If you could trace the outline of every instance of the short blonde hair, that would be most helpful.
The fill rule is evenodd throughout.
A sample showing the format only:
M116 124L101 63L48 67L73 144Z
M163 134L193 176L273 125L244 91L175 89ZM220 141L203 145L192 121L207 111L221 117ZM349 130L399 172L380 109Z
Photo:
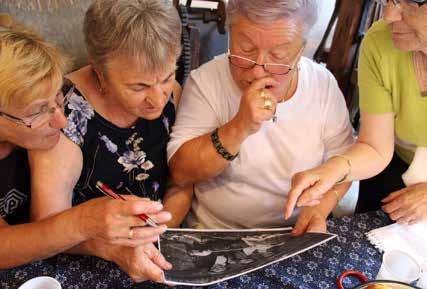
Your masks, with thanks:
M146 70L150 72L164 71L171 61L176 61L181 52L181 22L175 7L163 0L96 0L89 8L85 15L84 26L84 35L89 57L94 64L102 68L108 63L108 59L117 55L132 58L142 62Z
M57 91L61 86L66 67L66 61L57 48L46 42L39 36L29 29L13 20L9 15L0 13L0 107L6 108L12 105L23 107L29 104L34 100L48 97Z

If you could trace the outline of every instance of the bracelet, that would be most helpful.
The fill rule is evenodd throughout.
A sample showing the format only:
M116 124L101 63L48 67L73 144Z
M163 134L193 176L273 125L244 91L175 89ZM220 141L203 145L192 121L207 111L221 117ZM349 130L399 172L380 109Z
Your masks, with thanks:
M218 128L216 128L210 135L212 143L214 146L218 154L222 156L225 160L230 161L234 160L239 154L240 153L233 155L226 150L222 145L219 139L218 130Z
M346 174L339 180L338 180L336 184L341 184L347 181L352 171L352 162L347 156L341 155L335 155L330 158L338 157L336 158L341 158L345 160L346 160L347 163L349 168Z

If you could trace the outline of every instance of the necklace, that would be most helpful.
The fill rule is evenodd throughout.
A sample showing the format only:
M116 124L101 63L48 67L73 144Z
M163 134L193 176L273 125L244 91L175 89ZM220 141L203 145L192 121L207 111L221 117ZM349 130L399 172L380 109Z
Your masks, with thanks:
M427 66L425 62L427 61L427 56L425 56L420 52L415 52L413 55L413 59L415 70L416 76L419 86L422 97L427 97Z

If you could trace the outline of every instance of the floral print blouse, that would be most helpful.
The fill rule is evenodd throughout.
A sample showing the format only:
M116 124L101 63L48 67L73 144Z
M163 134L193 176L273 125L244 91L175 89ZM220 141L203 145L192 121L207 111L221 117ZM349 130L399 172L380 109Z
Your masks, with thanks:
M65 110L68 122L63 132L67 137L81 148L83 155L83 168L73 194L73 206L78 204L103 195L95 186L97 181L102 181L118 193L125 194L131 194L156 200L161 200L166 189L168 174L166 148L171 128L175 120L175 109L171 100L166 105L161 116L157 119L151 120L139 119L131 128L119 128L98 114L78 89L74 88L73 94L68 98Z

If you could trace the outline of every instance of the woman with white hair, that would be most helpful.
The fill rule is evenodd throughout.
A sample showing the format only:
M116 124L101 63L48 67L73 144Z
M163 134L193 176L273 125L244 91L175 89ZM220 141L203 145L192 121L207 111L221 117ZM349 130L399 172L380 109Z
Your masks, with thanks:
M173 215L167 226L179 226L190 205L192 188L181 189L167 184L168 170L166 159L166 146L175 117L175 108L181 91L175 80L176 61L181 51L181 23L177 12L174 7L159 0L97 0L89 7L84 19L84 33L90 64L66 76L76 88L65 108L68 121L56 147L48 151L32 153L30 157L33 168L33 191L37 196L34 213L37 218L42 218L103 195L97 188L97 182L101 181L118 193L126 195L132 194L157 201L163 201L163 207ZM83 245L75 249L76 253L92 254L117 263L136 281L142 281L147 278L159 282L163 280L163 269L169 269L171 265L167 263L153 244L143 246L121 247L98 243L95 247ZM130 241L144 234L143 227L125 227ZM166 226L161 225L162 231L166 230ZM151 242L158 241L151 237Z
M314 0L289 1L231 0L228 4L228 25L230 33L230 52L220 56L191 73L191 77L187 80L168 150L169 163L173 180L180 184L195 183L195 197L193 201L191 214L187 220L190 226L214 228L241 228L283 226L293 223L299 218L293 233L300 234L306 231L325 231L327 217L348 188L348 184L339 185L329 191L326 198L312 208L304 208L293 215L291 220L285 220L284 211L292 176L300 170L315 167L331 156L343 152L353 141L351 127L344 99L332 74L323 67L301 56L307 34L317 18L317 6Z
M393 220L401 224L412 224L427 220L427 176L425 166L427 159L427 131L426 127L427 118L427 0L381 0L385 6L383 19L375 23L367 33L362 44L359 62L359 77L361 124L358 140L341 158L332 158L323 165L297 175L292 195L293 202L288 209L289 213L297 201L302 205L320 198L340 179L361 181L359 198L356 211L360 212L383 209Z

